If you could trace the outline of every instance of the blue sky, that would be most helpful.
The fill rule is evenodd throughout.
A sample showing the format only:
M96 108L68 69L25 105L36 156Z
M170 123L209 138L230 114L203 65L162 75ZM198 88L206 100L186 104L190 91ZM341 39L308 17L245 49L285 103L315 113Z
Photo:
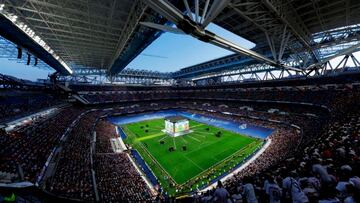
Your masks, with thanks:
M4 58L0 58L0 73L2 74L14 76L21 79L25 79L34 81L39 78L42 79L46 79L49 73L52 73L56 71L52 70L47 70L41 69L37 67L32 66L28 66L26 65L13 60L9 60Z
M145 49L142 53L152 55L162 56L167 58L152 57L141 55L141 54L130 63L126 68L151 70L165 72L172 72L180 69L189 66L231 54L233 53L208 43L200 41L190 36L168 33L164 33L155 41ZM253 48L255 44L228 31L214 24L210 24L207 29L224 38L234 42L246 48Z
M176 71L182 68L231 54L232 52L223 49L207 43L202 42L190 36L184 35L180 35L169 33L164 33L141 53L145 54L161 56L162 57L153 57L142 55L137 56L127 67L128 68L150 70L164 72L171 72ZM35 80L39 78L43 79L47 78L48 74L54 72L53 70L43 70L36 67L30 66L2 58L0 58L0 73L14 76L22 79ZM210 24L207 29L227 39L247 48L251 48L256 45L216 25Z

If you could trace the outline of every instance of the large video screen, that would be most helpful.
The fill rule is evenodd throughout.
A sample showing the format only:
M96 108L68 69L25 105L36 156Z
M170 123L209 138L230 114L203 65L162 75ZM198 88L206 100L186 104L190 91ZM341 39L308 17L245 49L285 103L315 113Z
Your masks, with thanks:
M165 128L167 132L173 133L173 123L169 122L170 121L165 121Z
M185 131L189 130L189 123L186 119L185 121L180 121L175 124L175 133L178 132Z

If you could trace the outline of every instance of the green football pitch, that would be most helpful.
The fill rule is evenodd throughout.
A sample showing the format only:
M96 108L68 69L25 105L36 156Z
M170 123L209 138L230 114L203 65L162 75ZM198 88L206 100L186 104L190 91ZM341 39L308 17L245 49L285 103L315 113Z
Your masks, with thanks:
M125 142L137 150L159 180L162 187L170 193L176 194L175 189L190 190L202 185L206 185L211 180L230 169L253 153L262 146L264 140L239 134L209 125L191 120L189 120L190 129L194 131L188 134L176 137L172 137L161 131L164 129L164 119L155 119L153 120L147 120L135 123L126 124L121 126L127 136ZM172 146L175 150L171 152L169 150ZM183 147L187 147L185 151Z

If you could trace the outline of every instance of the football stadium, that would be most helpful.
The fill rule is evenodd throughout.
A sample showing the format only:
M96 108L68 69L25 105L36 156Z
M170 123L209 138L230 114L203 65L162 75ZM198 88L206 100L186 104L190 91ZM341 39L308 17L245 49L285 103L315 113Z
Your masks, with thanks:
M360 203L360 0L98 0L0 0L0 202L157 202L316 203Z

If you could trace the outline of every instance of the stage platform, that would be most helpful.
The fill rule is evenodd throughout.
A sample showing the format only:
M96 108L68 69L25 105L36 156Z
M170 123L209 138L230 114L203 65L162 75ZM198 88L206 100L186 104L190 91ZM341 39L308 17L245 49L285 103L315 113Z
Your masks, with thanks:
M194 132L191 130L184 131L173 133L168 132L166 129L164 129L161 131L167 134L172 137L176 137L188 134Z

